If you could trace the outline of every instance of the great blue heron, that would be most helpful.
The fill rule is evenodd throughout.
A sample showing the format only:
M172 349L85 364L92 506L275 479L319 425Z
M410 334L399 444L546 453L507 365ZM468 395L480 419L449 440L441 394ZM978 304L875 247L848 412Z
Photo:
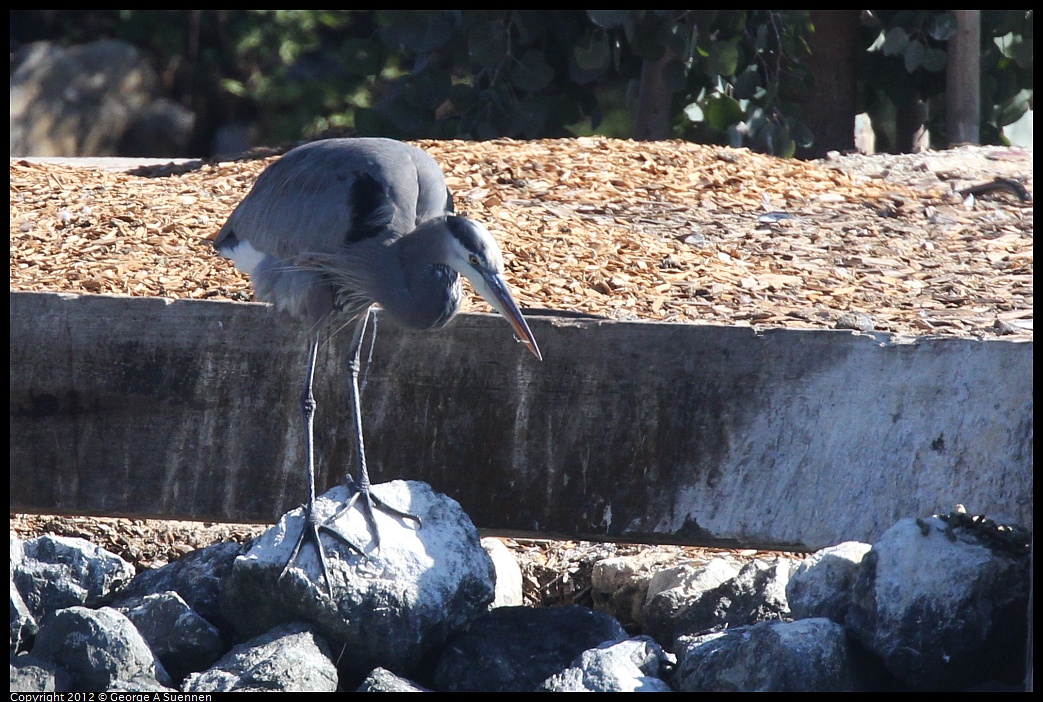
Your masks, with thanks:
M361 497L360 505L377 548L379 536L372 512L375 507L401 518L420 521L418 517L390 507L371 494L363 440L358 381L361 342L374 304L379 304L390 318L409 328L426 329L444 326L461 307L461 273L481 296L510 322L517 336L538 359L542 358L534 337L507 287L501 251L488 230L479 222L453 215L453 203L442 172L432 157L420 149L391 139L360 138L320 140L291 150L264 171L213 242L220 254L233 260L239 270L250 275L256 296L308 323L310 331L310 349L302 401L309 494L304 528L283 570L283 576L296 559L306 538L314 541L326 584L330 583L319 531L331 534L361 554L363 549L332 528L332 523ZM356 321L349 358L358 461L358 480L347 479L355 494L334 517L320 524L313 510L316 498L313 439L314 400L312 388L320 331L333 316Z

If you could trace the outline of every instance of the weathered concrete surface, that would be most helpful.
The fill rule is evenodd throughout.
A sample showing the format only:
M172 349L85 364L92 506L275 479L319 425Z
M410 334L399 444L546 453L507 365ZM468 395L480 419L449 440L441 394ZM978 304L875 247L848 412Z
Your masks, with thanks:
M374 480L421 479L458 500L479 528L702 544L730 543L816 548L846 540L872 541L899 518L943 512L962 502L971 512L1008 516L1032 525L1032 343L938 338L903 340L880 334L621 322L584 318L529 316L545 360L540 363L513 340L507 323L492 315L463 315L442 331L411 333L380 322L362 393L368 453ZM11 293L11 510L179 516L185 518L270 522L305 499L299 400L305 357L304 329L261 304ZM319 490L336 483L354 455L344 362L350 334L343 331L320 349L316 383Z
M183 166L199 164L200 166L205 162L201 159L173 158L113 157L115 156L81 157L52 156L21 156L9 158L10 162L25 161L32 163L55 164L117 172L128 172L138 168L147 168L171 164Z

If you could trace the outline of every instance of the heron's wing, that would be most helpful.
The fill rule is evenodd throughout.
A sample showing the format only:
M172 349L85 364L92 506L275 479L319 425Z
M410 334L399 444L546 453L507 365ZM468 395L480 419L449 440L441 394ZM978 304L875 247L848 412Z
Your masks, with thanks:
M378 236L397 237L412 231L419 221L446 214L451 205L442 172L430 156L416 147L389 139L334 139L311 143L290 151L261 174L252 190L230 217L215 241L218 249L228 240L247 241L255 249L281 260L292 258L303 253L333 253L352 243Z
M395 202L385 183L368 171L356 171L350 187L350 207L352 225L345 235L345 243L354 243L362 240L379 236L391 228L397 211L403 207Z

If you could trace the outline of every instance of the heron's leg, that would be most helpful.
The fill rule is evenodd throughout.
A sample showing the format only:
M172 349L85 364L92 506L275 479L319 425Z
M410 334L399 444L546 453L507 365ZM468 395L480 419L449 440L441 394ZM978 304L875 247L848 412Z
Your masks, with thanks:
M351 509L361 495L362 499L362 510L376 545L379 549L379 533L372 512L374 507L399 518L414 520L419 526L421 522L420 516L399 510L387 504L372 494L365 453L362 423L361 404L358 380L361 366L360 362L362 342L373 308L371 307L364 315L356 327L349 350L349 369L351 378L350 387L353 413L355 421L356 439L358 462L358 478L354 480L348 475L348 483L354 487L356 491L345 506L325 523L329 524Z
M317 325L310 342L309 358L304 388L300 399L305 426L305 445L308 480L308 501L305 507L305 523L290 556L279 577L281 579L295 562L306 539L310 539L315 545L327 590L332 593L324 548L319 537L320 531L325 532L340 539L350 548L362 554L362 549L351 541L319 521L315 515L316 487L314 457L314 419L316 408L313 392L313 383L317 352L322 325Z
M361 403L358 379L361 368L361 347L372 310L372 306L366 312L356 326L349 351L350 393L351 391L352 410L355 423L358 464L358 480L352 481L349 471L348 478L349 482L353 482L360 492L368 492L371 485L368 474L364 445L361 410Z

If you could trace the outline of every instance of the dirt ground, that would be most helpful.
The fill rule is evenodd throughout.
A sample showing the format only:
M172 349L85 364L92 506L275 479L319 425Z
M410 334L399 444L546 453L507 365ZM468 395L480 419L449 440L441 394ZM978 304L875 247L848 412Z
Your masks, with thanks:
M1032 338L1033 186L1031 150L975 146L902 156L840 156L816 162L777 159L743 150L676 142L645 143L589 138L568 140L419 143L442 164L460 212L486 223L503 246L508 278L522 307L568 310L614 318L777 327L874 329L908 335ZM132 173L14 160L10 162L11 289L238 300L251 299L248 280L213 252L209 242L271 158L142 168ZM226 539L242 541L259 532L259 527L164 521L12 516L12 530L26 537L46 531L83 536L128 558L140 568L160 565L198 546ZM512 540L507 543L523 563L529 602L581 601L589 595L589 566L595 558L633 553L654 547ZM681 558L707 559L715 550L656 546ZM486 310L484 302L472 297L471 309ZM750 558L756 551L733 552Z
M747 549L717 549L677 546L658 546L541 539L521 539L503 538L503 542L516 558L522 571L522 586L525 603L531 606L547 606L573 604L592 606L591 575L595 563L605 558L621 556L640 556L656 563L704 563L719 555L728 555L739 561L747 561L758 556L790 555L798 559L804 554L785 554ZM11 531L24 540L46 533L86 539L120 556L134 565L139 572L164 565L193 550L223 541L245 542L263 532L267 526L146 519L131 519L11 514Z

